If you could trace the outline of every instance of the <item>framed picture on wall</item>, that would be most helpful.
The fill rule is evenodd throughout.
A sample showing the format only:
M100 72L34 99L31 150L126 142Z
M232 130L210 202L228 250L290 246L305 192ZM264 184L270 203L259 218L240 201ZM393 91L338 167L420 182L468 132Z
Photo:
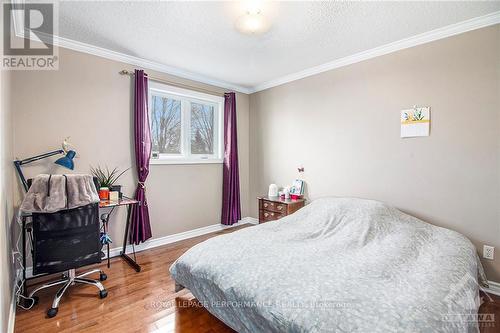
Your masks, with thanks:
M401 137L404 138L418 137L429 136L430 128L430 107L416 107L416 106L411 109L403 110L401 112Z

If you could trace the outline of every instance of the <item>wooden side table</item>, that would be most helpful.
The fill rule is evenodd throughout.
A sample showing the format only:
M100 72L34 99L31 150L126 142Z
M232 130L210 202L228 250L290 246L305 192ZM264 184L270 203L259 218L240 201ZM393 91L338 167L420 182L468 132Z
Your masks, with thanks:
M293 213L305 205L305 199L299 199L295 200L289 199L282 199L279 197L271 197L263 196L257 198L259 201L259 223L273 221Z

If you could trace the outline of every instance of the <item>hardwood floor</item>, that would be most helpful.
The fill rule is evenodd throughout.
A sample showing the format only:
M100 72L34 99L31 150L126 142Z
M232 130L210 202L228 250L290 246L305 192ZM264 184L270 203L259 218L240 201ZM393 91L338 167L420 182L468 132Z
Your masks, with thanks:
M496 333L500 332L500 296L492 295L483 295L482 297L484 301L479 310L479 324L481 333Z
M17 308L15 327L16 333L45 332L118 332L122 333L135 332L180 332L215 333L234 332L200 305L186 289L175 294L173 280L170 276L168 269L175 260L192 246L213 236L234 231L239 228L231 228L223 231L202 236L137 253L137 259L143 270L138 274L120 258L113 258L109 270L104 263L95 266L104 270L109 277L103 283L108 291L107 299L99 299L97 288L90 286L78 286L70 288L62 298L57 316L50 319L46 317L46 312L51 306L57 287L39 292L39 303L32 309L28 311ZM97 274L89 278L99 278ZM90 270L89 266L83 270Z
M168 268L178 257L194 245L204 240L222 233L232 232L239 228L234 228L211 234L198 237L138 253L138 260L143 270L138 274L119 258L113 258L110 270L103 264L97 265L107 273L108 279L104 283L109 293L107 299L99 299L97 289L91 286L78 286L70 289L65 295L60 303L58 316L51 319L46 318L46 311L51 305L56 288L45 290L39 293L40 301L32 310L28 311L17 308L15 331L19 333L42 332L105 332L109 333L148 332L180 332L217 333L234 332L202 307L186 289L175 294L174 283L169 274ZM486 333L500 332L500 297L494 295L491 300L485 297L486 302L480 307L480 313L494 315L487 318L487 322L481 323L481 332Z

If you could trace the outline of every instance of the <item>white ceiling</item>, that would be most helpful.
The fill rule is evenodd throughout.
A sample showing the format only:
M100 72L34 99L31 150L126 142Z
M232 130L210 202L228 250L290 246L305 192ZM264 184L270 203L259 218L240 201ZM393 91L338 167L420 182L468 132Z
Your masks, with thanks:
M226 83L252 90L270 81L357 53L432 30L500 10L500 1L478 2L264 2L263 13L268 16L272 24L270 31L261 36L243 35L234 29L235 20L245 11L241 2L103 2L72 1L59 3L59 36L155 62Z

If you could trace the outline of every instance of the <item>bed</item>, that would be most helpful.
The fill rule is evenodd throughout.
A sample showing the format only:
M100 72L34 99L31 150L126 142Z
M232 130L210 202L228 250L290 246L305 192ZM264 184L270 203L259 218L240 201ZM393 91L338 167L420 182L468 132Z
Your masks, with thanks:
M478 332L476 317L479 304L478 292L480 284L484 285L486 280L474 246L466 237L454 231L434 226L377 201L348 198L324 198L315 201L291 215L278 220L212 238L192 247L169 268L177 286L185 287L214 315L238 332Z

